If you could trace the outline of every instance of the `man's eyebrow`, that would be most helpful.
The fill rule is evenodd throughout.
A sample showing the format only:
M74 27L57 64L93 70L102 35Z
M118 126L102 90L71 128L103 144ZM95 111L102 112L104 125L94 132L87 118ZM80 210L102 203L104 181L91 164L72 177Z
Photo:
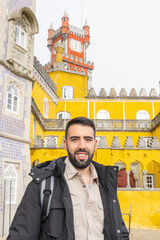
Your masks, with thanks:
M93 137L89 136L84 136L84 138L88 138L93 139Z
M78 136L71 136L70 139L77 138L81 138Z
M76 138L79 139L81 137L77 136L71 136L70 139ZM90 136L84 136L85 139L89 139L87 138L92 139L94 138Z

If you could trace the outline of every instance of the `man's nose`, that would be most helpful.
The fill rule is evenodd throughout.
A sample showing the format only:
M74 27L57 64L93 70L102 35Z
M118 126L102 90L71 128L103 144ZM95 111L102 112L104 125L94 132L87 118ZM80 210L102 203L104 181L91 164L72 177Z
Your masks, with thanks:
M81 149L85 149L86 147L85 141L83 139L79 141L79 148Z

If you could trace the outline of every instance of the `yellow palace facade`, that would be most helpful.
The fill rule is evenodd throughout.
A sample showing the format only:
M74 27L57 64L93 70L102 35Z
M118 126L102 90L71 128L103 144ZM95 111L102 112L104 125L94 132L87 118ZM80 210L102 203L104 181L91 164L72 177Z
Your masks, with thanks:
M101 89L98 96L91 86L92 78L92 72L95 65L91 62L87 61L87 49L90 43L89 25L86 21L83 29L79 29L73 26L69 25L69 19L66 12L62 19L62 26L56 30L53 29L52 24L48 32L48 47L51 53L51 61L43 67L35 57L34 62L34 79L35 81L32 92L32 104L30 133L31 143L31 162L33 166L41 162L55 159L66 154L63 148L64 131L68 119L80 116L88 117L94 121L96 126L97 132L98 148L94 156L94 160L105 165L114 165L119 166L118 189L118 194L122 212L131 214L131 227L156 228L160 228L160 125L160 98L155 89L151 89L149 96L143 88L138 95L135 89L132 88L128 96L125 89L121 89L120 93L116 93L115 89L111 89L107 96L104 88ZM128 225L128 215L124 215L124 219Z

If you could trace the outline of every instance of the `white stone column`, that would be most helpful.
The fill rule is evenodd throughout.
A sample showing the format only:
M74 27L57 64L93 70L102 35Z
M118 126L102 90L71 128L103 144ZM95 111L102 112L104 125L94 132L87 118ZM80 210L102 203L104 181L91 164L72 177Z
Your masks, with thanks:
M148 171L149 170L143 170L142 175L143 173L142 177L143 181L143 188L147 188L146 176Z
M126 188L131 188L130 181L130 170L126 170L127 178L127 184Z

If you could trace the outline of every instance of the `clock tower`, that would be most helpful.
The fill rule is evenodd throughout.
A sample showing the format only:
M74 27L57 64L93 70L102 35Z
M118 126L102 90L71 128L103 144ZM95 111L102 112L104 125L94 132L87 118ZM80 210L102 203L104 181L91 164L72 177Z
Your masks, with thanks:
M52 24L51 25L48 31L48 43L47 45L51 53L51 59L49 63L45 65L44 69L48 72L54 71L54 67L57 60L57 58L59 62L64 65L64 69L68 69L71 71L76 71L77 73L81 73L83 72L87 77L88 75L88 89L91 89L92 71L94 68L94 64L89 61L87 61L87 49L90 44L90 34L89 27L87 21L85 23L82 29L76 27L69 24L69 18L65 11L63 18L62 16L62 25L56 30L54 30ZM61 51L62 55L60 59L60 46L63 50ZM57 56L58 53L58 58Z

